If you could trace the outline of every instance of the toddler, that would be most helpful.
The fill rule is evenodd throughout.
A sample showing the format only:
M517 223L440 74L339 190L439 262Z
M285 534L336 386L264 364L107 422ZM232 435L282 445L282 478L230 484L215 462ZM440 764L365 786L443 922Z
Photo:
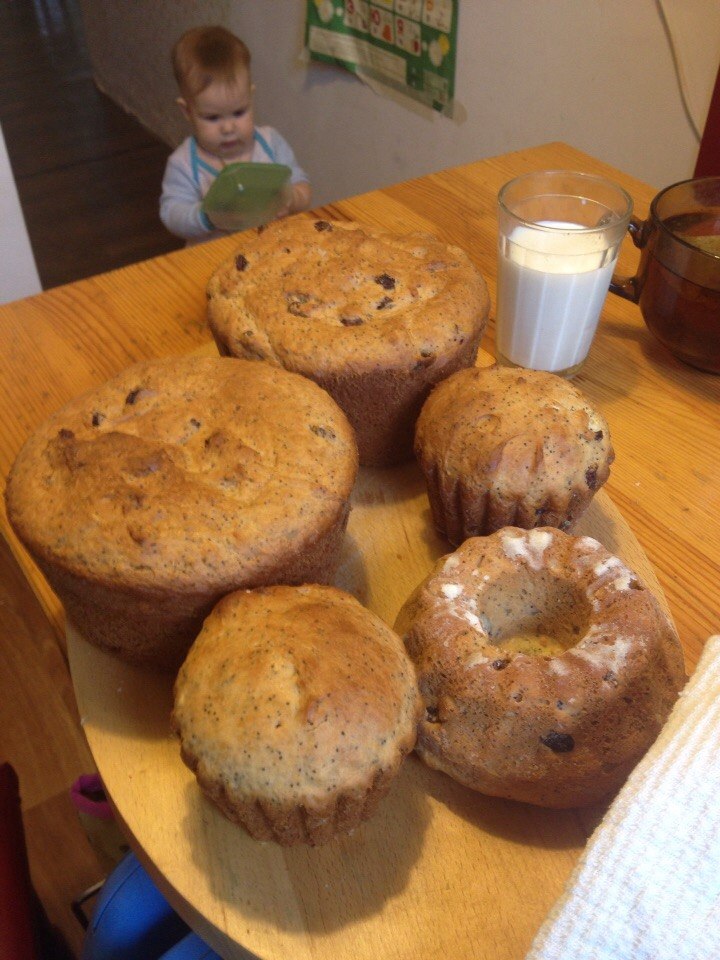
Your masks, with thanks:
M284 216L310 207L311 192L308 177L298 164L290 146L273 127L254 127L253 92L250 71L250 52L242 40L221 26L205 26L188 30L176 43L172 52L172 63L180 94L177 101L193 132L169 157L163 179L160 212L161 220L170 232L191 242L209 239L221 234L201 209L201 204L213 181L225 165L240 161L279 163L291 168L289 203L277 216Z

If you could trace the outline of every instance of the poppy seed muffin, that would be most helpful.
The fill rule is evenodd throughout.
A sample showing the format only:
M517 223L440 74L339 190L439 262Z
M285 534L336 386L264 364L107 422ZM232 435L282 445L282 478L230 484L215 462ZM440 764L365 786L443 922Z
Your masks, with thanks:
M309 377L329 392L348 416L357 436L361 465L382 466L412 459L413 428L421 406L432 385L474 362L489 312L489 300L485 282L464 251L425 233L398 235L360 224L290 217L244 236L240 248L216 270L208 285L208 321L220 354L263 360Z
M233 593L219 602L206 621L176 679L173 724L180 739L182 758L195 773L203 791L231 821L241 824L255 839L272 840L284 845L324 843L369 818L389 788L405 755L413 749L421 706L414 669L397 634L350 595L331 587L308 585L297 587L277 586Z
M63 408L26 440L10 473L5 494L9 520L64 605L68 617L86 639L132 662L177 668L215 601L233 589L273 583L331 579L337 564L349 510L349 499L357 471L357 452L352 430L341 410L324 391L306 379L269 365L216 357L187 357L141 362Z
M467 539L454 553L442 558L401 610L396 625L416 666L426 714L418 730L417 752L426 763L479 792L548 807L565 808L592 803L618 788L657 736L685 681L682 648L672 625L654 596L628 567L592 538L571 536L555 528L505 528L489 536Z
M566 380L547 372L496 367L461 370L434 389L418 417L414 451L425 477L434 524L454 545L471 536L485 535L510 524L526 529L550 525L569 531L588 506L595 493L607 479L614 456L608 425L603 416L592 408L580 391Z

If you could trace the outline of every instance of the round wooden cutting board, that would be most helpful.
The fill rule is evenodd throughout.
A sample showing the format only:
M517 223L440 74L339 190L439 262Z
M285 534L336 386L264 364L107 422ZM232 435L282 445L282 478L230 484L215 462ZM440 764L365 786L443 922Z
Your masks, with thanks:
M284 848L250 839L204 799L169 730L173 678L137 670L87 644L70 626L68 640L72 674L83 725L99 771L134 848L174 906L205 940L226 958L248 958L248 951L266 960L408 960L443 957L459 960L520 960L572 870L587 837L603 812L602 806L582 811L550 811L479 795L422 765L413 754L374 818L349 836L319 848ZM360 470L343 559L336 581L391 625L404 600L449 546L434 531L419 469L412 464L391 470ZM660 587L637 541L608 497L600 491L576 532L592 535L631 566L664 603Z

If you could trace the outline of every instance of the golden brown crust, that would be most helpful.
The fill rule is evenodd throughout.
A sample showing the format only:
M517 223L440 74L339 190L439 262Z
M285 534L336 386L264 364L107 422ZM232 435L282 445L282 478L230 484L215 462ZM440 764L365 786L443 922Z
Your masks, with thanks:
M65 604L68 614L88 639L138 660L164 660L169 649L186 648L211 605L224 593L241 586L328 578L333 571L348 514L348 503L357 470L357 452L351 428L335 403L313 383L268 365L230 359L189 357L139 363L98 389L68 404L27 440L10 473L6 492L9 520Z
M367 819L392 782L405 755L413 748L421 706L413 666L396 634L349 595L331 587L308 585L300 587L273 587L237 592L223 599L209 616L176 679L173 724L180 738L183 759L195 773L202 788L228 818L243 825L256 839L272 839L284 844L324 842Z
M656 737L685 681L682 650L674 629L655 598L620 560L590 537L572 537L552 527L526 531L509 527L487 537L469 539L454 553L442 559L401 610L396 624L416 665L426 713L419 729L417 751L425 762L480 792L550 807L569 807L592 803L619 786Z
M555 526L568 531L585 511L596 491L606 482L614 456L608 424L571 383L550 373L493 367L462 370L436 387L424 405L416 425L415 452L426 479L434 524L455 544L471 536L485 535L510 524L519 527Z
M264 360L305 375L325 387L345 411L357 434L361 464L380 465L408 459L412 452L412 425L431 386L457 369L473 363L488 318L489 300L484 281L465 253L427 234L398 235L353 223L322 221L293 217L270 225L256 234L246 236L235 254L218 268L208 286L210 326L221 354Z

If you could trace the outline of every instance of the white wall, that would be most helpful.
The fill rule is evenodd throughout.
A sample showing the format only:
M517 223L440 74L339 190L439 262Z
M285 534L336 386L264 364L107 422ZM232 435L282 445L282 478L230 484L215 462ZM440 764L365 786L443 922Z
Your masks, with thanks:
M252 50L257 122L274 124L288 139L312 180L316 205L478 158L561 139L657 187L692 175L699 144L682 98L666 28L669 24L690 111L701 131L720 59L720 4L715 0L479 0L461 0L456 86L459 116L451 120L403 98L379 96L351 74L338 68L301 62L305 4L296 0L82 0L88 42L99 86L172 146L187 133L174 102L176 92L169 64L171 43L183 30L200 23L222 23L244 38Z
M41 286L20 203L13 174L6 147L3 132L0 126L0 304L5 303L41 292Z

